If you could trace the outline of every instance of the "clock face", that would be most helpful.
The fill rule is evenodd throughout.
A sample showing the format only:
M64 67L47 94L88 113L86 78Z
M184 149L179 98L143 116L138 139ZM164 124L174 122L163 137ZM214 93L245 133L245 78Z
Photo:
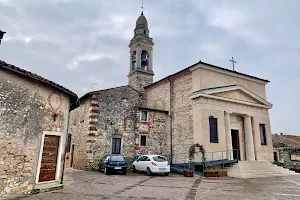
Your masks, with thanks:
M50 96L50 104L53 109L56 110L61 106L61 98L58 94L54 93Z

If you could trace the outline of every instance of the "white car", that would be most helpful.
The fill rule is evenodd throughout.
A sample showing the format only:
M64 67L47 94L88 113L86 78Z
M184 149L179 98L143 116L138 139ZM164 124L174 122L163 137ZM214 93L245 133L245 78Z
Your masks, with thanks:
M170 171L170 164L167 160L167 158L161 155L142 155L139 159L133 162L133 167L132 165L133 171L134 172L141 171L146 172L149 177L152 173L163 174L167 176L169 175Z

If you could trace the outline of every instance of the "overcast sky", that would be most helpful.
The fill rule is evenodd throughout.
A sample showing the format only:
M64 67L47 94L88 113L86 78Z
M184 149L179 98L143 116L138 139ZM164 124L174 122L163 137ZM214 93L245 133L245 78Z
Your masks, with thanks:
M234 56L237 61L236 71L260 77L271 81L267 86L267 100L274 105L271 111L271 124L273 133L283 132L300 135L299 125L300 81L300 28L299 24L300 16L299 10L300 4L298 0L281 1L275 0L270 1L252 0L245 1L189 0L144 0L145 9L144 13L148 21L150 34L154 41L154 80L156 81L191 65L201 60L205 62L226 68L231 68L230 58ZM129 51L128 44L133 35L136 20L141 12L141 0L0 0L0 29L7 32L0 48L0 59L45 77L70 89L80 96L92 90L92 83L99 83L93 89L103 89L127 84L127 76L129 69Z

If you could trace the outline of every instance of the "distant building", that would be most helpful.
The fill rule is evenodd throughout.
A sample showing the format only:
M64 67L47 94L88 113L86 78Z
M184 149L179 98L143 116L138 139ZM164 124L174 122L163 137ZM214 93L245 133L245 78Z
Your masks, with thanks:
M97 168L97 164L104 155L111 153L123 153L128 159L143 154L151 154L158 153L168 156L173 163L181 163L187 161L189 148L193 144L198 143L204 146L206 152L215 152L214 159L229 159L248 160L252 161L261 160L273 161L273 152L269 111L273 105L266 100L266 85L269 81L212 65L201 61L163 79L153 83L154 70L153 45L153 40L149 35L148 23L143 13L137 20L134 35L129 45L130 51L128 85L110 89L90 92L80 98L76 109L71 111L70 136L70 152L68 156L70 166L79 169L86 169ZM208 156L208 160L213 159Z
M273 134L272 137L274 149L274 161L281 165L291 169L295 167L293 166L296 165L298 169L300 165L300 136L283 134Z
M44 189L51 185L60 185L63 171L65 146L68 126L69 111L71 106L77 99L77 95L65 88L49 80L10 64L0 61L0 196L5 195L30 191L33 189L37 189L42 185Z

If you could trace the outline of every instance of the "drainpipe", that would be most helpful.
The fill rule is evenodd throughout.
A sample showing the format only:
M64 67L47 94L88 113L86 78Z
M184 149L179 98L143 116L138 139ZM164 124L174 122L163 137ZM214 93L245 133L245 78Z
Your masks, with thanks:
M170 79L170 77L168 78L170 85L170 92L169 90L170 98L170 107L169 111L170 123L170 162L172 166L173 162L173 143L172 139L173 141L172 136L172 114L171 110L172 106L172 96L171 92L172 92L171 86L172 88L171 83L172 83Z

